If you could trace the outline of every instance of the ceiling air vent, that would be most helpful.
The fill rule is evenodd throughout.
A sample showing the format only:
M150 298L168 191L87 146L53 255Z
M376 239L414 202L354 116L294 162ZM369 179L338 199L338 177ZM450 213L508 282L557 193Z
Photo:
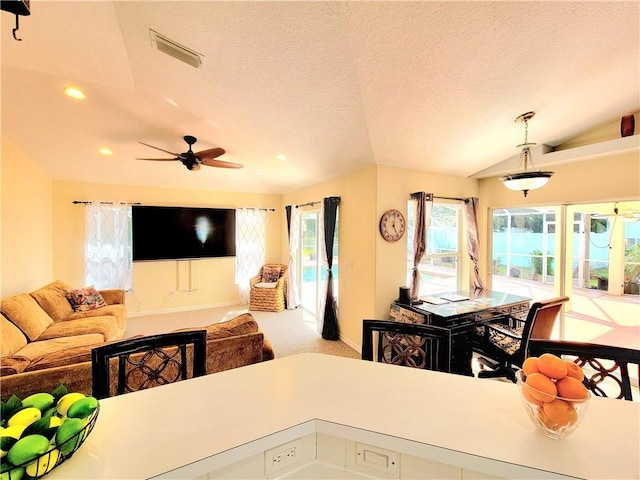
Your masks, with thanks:
M157 50L191 66L197 68L201 68L204 62L204 57L196 52L185 47L150 29L151 40L152 44Z

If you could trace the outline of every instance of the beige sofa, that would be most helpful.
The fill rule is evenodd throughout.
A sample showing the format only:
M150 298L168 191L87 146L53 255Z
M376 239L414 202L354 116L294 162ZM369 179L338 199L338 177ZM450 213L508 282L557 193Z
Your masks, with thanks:
M91 348L123 338L126 326L126 311L124 290L105 290L99 291L108 305L84 312L74 312L65 295L69 287L61 281L57 281L29 294L21 294L2 300L1 315L0 398L5 399L14 394L22 398L34 393L53 390L60 384L64 384L68 390L91 394ZM261 331L252 315L244 314L229 321L191 329L196 330L207 329L207 373L213 373L274 358L272 347Z

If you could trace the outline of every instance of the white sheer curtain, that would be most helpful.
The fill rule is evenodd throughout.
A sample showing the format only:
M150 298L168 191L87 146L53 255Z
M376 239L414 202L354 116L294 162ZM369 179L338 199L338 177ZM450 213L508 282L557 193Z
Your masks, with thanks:
M297 276L299 259L298 254L300 239L300 209L295 206L288 207L290 211L289 230L289 256L287 287L287 296L286 301L287 309L296 309L300 304L300 296L298 286Z
M246 208L236 209L236 283L239 287L240 301L241 306L249 304L250 279L257 274L260 268L265 262L265 246L267 215L267 211L263 209Z
M87 203L85 216L86 220L85 225L86 236L85 245L85 281L87 285L93 285L96 289L115 288L122 288L129 292L132 288L132 261L129 237L129 228L131 216L131 206L124 204L101 202Z

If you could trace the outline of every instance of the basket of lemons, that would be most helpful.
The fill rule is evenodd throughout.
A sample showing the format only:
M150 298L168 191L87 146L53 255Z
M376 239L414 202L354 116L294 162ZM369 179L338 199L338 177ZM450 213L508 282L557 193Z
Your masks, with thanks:
M97 399L78 392L69 392L63 385L50 393L37 393L21 399L15 395L1 404L0 439L0 480L16 480L41 478L74 454L90 433L96 422L100 407Z

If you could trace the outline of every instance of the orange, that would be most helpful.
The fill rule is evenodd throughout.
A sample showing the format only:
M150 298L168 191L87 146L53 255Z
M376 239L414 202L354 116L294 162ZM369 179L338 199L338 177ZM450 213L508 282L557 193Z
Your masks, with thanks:
M522 385L522 393L524 397L528 402L536 405L539 406L543 405L544 402L533 396L531 392L532 388L526 385Z
M551 402L544 403L542 407L548 421L550 423L557 426L564 426L574 424L577 420L577 412L572 403L560 399L556 399Z
M581 382L584 378L584 374L582 368L577 364L572 361L565 361L567 368L567 375L571 377L575 378Z
M566 377L557 381L556 384L558 395L563 398L576 400L585 399L588 397L588 391L582 382L571 376Z
M549 353L545 353L538 358L537 364L539 371L547 376L547 377L555 379L561 379L567 376L567 367L564 361L555 355Z
M558 392L557 391L556 385L552 380L542 373L533 373L528 375L526 379L525 386L531 387L529 390L529 394L538 400L544 402L550 402L554 400Z
M538 373L539 371L537 363L539 358L535 357L529 357L524 360L522 367L523 372L527 375L531 374L532 373Z

